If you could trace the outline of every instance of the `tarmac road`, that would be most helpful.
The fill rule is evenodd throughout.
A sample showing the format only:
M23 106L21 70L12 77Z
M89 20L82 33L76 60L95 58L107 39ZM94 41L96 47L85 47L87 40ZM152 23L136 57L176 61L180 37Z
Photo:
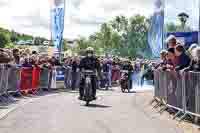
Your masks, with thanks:
M182 133L178 128L158 119L154 119L151 113L146 112L141 105L142 97L136 97L135 93L127 94L129 93L122 94L119 90L115 90L111 91L98 91L98 100L92 103L90 107L86 107L84 102L77 101L78 92L64 92L55 94L51 96L43 96L32 101L28 103L18 107L13 111L9 113L6 117L0 120L0 133Z

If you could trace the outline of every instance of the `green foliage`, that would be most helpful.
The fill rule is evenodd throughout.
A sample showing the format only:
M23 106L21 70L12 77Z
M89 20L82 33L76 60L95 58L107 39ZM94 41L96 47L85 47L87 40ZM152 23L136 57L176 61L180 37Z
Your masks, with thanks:
M117 16L112 20L106 23L102 24L99 31L91 35L89 38L79 37L76 42L76 46L73 51L78 53L83 50L89 46L92 46L95 50L98 55L100 55L108 53L115 55L125 56L130 57L135 57L141 53L141 52L138 51L145 51L147 47L147 33L150 20L144 17L144 16L137 15L135 16L130 17L132 18L127 18L124 16Z
M36 37L34 38L33 36L25 34L21 34L14 31L15 30L10 31L6 29L2 28L0 28L0 47L2 48L6 47L10 47L16 44L16 42L20 41L21 40L26 41L30 40L34 40L34 44L37 45L43 45L43 42L46 41L47 41L47 39L42 37ZM9 43L12 42L12 45Z
M9 39L7 35L2 33L0 33L0 48L4 48L9 42Z
M175 23L169 22L171 23L167 23L165 26L165 31L168 32L181 32L185 31L190 32L194 30L190 27L188 26L187 26L183 29L184 28L180 25L176 25Z
M16 45L13 43L8 43L5 47L5 48L10 49L16 48Z

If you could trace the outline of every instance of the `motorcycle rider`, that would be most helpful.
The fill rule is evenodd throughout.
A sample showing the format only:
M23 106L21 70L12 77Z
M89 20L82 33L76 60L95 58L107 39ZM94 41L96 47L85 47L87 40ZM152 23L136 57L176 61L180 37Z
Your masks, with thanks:
M97 74L100 74L100 64L99 60L95 57L94 53L94 49L92 47L88 47L86 50L86 57L82 58L80 62L80 71L83 72L85 70L91 70L97 72ZM81 76L80 86L79 91L79 100L83 100L84 92L85 81L85 77L83 76ZM96 99L96 95L97 83L97 75L91 77L92 81L92 91L94 100Z

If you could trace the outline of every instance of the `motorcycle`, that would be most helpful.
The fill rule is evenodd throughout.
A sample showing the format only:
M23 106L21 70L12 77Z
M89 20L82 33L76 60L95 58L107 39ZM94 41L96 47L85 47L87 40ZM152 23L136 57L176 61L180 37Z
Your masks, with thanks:
M86 106L89 106L89 103L94 100L93 96L92 87L92 78L90 77L95 76L96 76L96 73L94 71L86 70L82 73L85 79L84 95L84 98L83 98L86 103Z
M129 73L128 70L123 70L121 71L121 75L120 84L121 90L124 94L126 91L127 89L129 93L129 87L128 83L129 79L128 74Z

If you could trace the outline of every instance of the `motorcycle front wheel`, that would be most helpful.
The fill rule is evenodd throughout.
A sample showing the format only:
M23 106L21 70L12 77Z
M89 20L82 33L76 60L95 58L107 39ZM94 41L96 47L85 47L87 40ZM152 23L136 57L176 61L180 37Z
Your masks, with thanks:
M86 85L85 91L85 95L86 107L87 105L88 107L91 100L92 94L91 90L92 90L91 86L92 88L91 83L92 82L88 82Z

